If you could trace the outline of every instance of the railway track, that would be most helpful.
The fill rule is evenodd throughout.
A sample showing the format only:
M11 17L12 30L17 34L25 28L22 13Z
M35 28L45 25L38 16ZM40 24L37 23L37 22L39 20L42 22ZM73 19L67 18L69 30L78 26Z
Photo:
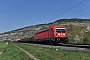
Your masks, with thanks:
M59 46L49 45L37 44L25 43L20 43L23 44L28 44L36 46L46 47L51 48L56 48L54 49L58 50L56 49L65 50L78 51L86 52L90 52L90 45L81 45L69 44L59 44Z
M74 47L85 48L90 48L90 44L66 44L60 43L59 46L63 46Z

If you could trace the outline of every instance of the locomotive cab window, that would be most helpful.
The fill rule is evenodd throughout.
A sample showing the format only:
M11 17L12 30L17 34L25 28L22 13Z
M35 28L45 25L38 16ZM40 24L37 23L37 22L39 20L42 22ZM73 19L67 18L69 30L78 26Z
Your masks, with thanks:
M56 32L61 33L62 31L62 33L66 32L65 28L56 28Z
M65 29L61 29L62 33L65 33L67 31Z
M56 32L61 33L61 29L56 29Z

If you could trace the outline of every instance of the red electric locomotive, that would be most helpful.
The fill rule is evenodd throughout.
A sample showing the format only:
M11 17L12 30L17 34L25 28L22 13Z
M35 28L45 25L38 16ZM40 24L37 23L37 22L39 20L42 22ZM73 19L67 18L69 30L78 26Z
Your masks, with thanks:
M64 43L68 42L68 38L67 31L65 27L66 26L50 26L49 28L38 32L35 34L35 41L37 41L45 43L56 43L54 44Z

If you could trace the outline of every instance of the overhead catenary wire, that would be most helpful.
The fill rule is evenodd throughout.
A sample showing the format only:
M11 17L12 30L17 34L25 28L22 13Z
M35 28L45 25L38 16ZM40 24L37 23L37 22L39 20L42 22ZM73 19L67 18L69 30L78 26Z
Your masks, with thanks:
M87 12L83 14L76 16L79 17L85 15L90 14L90 12Z
M89 8L89 6L85 8L81 10L79 10L78 12L72 13L75 14L79 13Z
M74 8L80 5L86 1L87 0L83 0L83 1L72 7L67 10L66 10L62 12L56 16L50 19L51 20L61 15Z
M59 12L60 11L64 9L74 2L76 0L73 0L60 9L53 14L52 15L52 16Z
M44 13L38 18L38 20L50 9L56 2L58 0L56 0L49 6L51 7L48 7Z

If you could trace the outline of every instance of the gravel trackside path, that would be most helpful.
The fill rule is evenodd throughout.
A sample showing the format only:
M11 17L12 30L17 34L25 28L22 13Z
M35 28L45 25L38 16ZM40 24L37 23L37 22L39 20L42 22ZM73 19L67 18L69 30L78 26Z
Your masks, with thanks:
M29 54L27 55L35 60L39 60L39 59L35 57L25 50L17 46L15 46L25 52L27 54Z

